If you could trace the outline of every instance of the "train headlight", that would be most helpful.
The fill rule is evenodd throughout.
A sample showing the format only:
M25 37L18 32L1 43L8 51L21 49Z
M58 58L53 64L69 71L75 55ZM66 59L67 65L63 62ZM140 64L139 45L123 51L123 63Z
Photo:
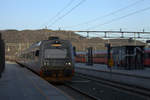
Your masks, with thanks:
M66 62L66 65L71 66L71 62Z
M47 66L47 62L44 62L44 66Z
M68 62L68 65L71 66L71 62Z

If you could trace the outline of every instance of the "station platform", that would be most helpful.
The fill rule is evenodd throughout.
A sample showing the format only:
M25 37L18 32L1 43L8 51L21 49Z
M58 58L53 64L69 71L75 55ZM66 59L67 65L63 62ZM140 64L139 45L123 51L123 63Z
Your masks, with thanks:
M6 67L4 72L2 76L2 78L0 78L0 100L73 100L72 98L60 90L56 88L52 85L25 68L19 66L18 64L10 62L6 62Z
M138 86L150 89L150 68L146 68L142 70L129 70L121 69L111 68L111 69L106 66L108 65L100 64L94 64L93 66L89 66L83 63L76 63L75 66L75 72L81 73L84 74L95 77L100 78L101 78L114 81L119 82L120 82L131 85Z

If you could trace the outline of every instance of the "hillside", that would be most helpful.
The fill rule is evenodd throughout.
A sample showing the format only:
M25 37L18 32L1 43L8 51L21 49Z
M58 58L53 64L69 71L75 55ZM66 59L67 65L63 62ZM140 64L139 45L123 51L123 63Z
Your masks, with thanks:
M0 31L2 33L2 37L5 41L6 45L6 54L9 55L14 55L28 47L33 43L37 42L38 41L48 39L49 36L57 36L62 39L66 39L71 41L74 46L76 47L77 51L86 51L84 50L88 47L93 47L95 51L96 50L102 50L106 49L105 47L105 43L109 42L107 41L109 40L105 40L100 38L91 38L89 39L74 33L75 32L67 31L56 31L44 29L42 30L25 30L21 31L15 30L10 30ZM112 39L108 41L110 42L113 45L120 45L135 44L135 41L131 40L130 41L126 39ZM143 44L142 42L136 41L136 44Z

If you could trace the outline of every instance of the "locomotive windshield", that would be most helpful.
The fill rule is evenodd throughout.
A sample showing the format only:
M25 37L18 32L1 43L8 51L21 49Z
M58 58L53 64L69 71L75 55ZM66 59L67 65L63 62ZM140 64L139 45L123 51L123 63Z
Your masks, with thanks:
M67 50L65 49L45 49L45 55L44 53L46 59L47 58L51 58L56 59L54 58L58 59L57 58L61 59L66 58L67 54Z

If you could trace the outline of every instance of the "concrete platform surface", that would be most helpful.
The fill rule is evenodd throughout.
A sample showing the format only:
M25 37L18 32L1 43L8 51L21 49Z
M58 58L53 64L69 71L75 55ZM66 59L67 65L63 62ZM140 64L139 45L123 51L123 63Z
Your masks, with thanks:
M0 80L0 100L71 100L73 99L66 94L61 91L50 84L46 81L34 74L30 71L25 68L20 67L19 65L15 63L7 62L6 65L5 72L3 74L2 78Z
M127 70L119 69L121 70L113 68L112 69L111 71L110 68L107 67L107 65L101 64L95 64L92 66L87 66L86 64L82 63L76 63L75 67L75 71L81 73L96 77L102 78L115 81L120 82L122 82L130 85L134 85L146 88L149 88L150 90L150 68L146 68L143 70ZM112 71L112 75L111 73Z
M118 73L131 75L145 77L150 78L150 68L146 68L142 70L141 68L141 70L135 69L137 70L132 70L120 69L114 68L112 67L111 71L114 72ZM108 66L104 64L94 64L93 66L89 66L83 63L76 63L76 67L80 67L90 69L88 68L95 70L103 71L110 72L110 68L106 67Z

